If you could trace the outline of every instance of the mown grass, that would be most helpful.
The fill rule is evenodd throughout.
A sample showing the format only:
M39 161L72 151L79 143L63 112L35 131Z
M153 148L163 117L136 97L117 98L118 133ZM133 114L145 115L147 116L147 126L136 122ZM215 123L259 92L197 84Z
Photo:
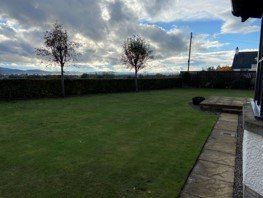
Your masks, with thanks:
M215 95L251 97L253 92L234 90L188 89L175 89L171 90L136 93L100 95L63 99L46 99L26 101L6 102L0 102L0 197L55 197L60 196L79 197L177 197L181 188L216 120L217 116L194 110L187 104L193 96L206 96Z

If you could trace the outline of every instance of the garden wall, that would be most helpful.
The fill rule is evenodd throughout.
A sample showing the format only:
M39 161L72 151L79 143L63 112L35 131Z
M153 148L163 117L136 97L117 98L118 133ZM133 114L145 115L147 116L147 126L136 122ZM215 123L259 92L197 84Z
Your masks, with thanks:
M61 96L61 83L59 79L53 79L49 80L45 79L4 79L0 81L0 99L4 100L21 99L38 98L53 97L57 97ZM127 92L131 92L135 90L134 85L134 79L65 79L66 96L82 95L98 93L108 93ZM162 79L139 79L139 86L140 90L151 90L166 89L182 87L182 83L180 78L164 78Z
M195 72L181 72L181 76L183 81L184 86L187 86L201 88L213 88L232 89L254 89L256 76L256 72L254 71L231 71L227 72L213 71L199 71Z
M263 197L263 170L262 166L263 162L263 123L261 120L257 120L254 116L253 109L251 103L247 103L243 108L243 116L244 120L243 125L244 129L243 150L243 190L245 198L253 197L258 198Z

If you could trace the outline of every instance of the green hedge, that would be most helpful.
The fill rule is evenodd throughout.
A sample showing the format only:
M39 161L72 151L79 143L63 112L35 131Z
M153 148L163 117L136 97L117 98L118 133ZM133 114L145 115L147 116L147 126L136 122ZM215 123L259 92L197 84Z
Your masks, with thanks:
M0 81L0 99L4 100L21 99L38 98L53 97L57 97L61 96L61 84L59 79L53 79L49 80L45 79L4 79ZM134 79L65 79L66 96L82 95L98 93L109 93L126 92L130 92L135 90L134 85ZM146 90L168 89L173 88L182 87L182 83L180 78L165 78L161 79L139 79L139 86L141 91Z

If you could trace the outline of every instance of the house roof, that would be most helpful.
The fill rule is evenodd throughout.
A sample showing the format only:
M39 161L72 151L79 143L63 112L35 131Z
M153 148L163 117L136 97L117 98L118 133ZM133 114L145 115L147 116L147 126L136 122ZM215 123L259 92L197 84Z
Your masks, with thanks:
M233 14L238 17L241 17L243 22L247 20L247 19L251 17L252 18L261 18L263 13L263 1L261 0L232 0Z
M250 52L237 52L235 55L232 66L232 69L251 69L253 64L257 64L258 51L252 51Z

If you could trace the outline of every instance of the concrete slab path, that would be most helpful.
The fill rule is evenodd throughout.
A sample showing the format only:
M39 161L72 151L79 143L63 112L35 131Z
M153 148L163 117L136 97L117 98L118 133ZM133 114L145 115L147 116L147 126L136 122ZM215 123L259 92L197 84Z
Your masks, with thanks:
M235 165L236 143L236 135L238 123L238 115L222 113L211 134L208 140L205 145L203 150L195 166L192 171L182 192L181 193L181 198L193 198L197 197L208 198L208 197L212 198L229 198L233 197L234 175Z

